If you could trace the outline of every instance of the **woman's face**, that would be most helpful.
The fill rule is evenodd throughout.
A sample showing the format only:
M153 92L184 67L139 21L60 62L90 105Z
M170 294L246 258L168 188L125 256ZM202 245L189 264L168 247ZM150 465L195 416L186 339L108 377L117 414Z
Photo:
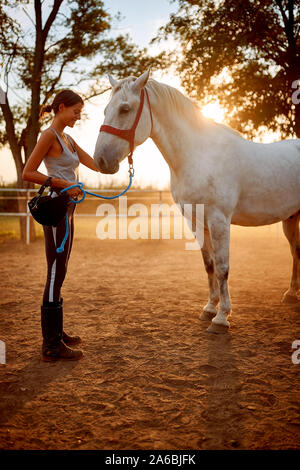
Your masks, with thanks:
M82 103L78 103L76 104L68 107L63 104L59 105L60 116L66 126L73 127L76 122L76 121L81 119L81 112L83 108L84 105Z

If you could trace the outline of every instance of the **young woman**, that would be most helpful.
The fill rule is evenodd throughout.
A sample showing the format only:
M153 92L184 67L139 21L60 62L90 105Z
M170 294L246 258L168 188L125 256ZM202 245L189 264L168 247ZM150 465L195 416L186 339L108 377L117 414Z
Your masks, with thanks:
M80 163L95 171L99 171L93 160L85 151L81 149L71 137L63 132L66 126L73 127L76 121L80 119L83 106L83 99L71 90L63 90L56 95L52 104L42 108L41 116L48 112L54 111L54 117L50 127L43 131L24 168L23 175L24 180L43 185L47 180L49 185L54 191L51 197L57 197L57 191L72 185L78 181L78 167ZM67 335L63 330L63 313L62 304L63 300L60 295L61 288L66 275L74 234L74 224L73 217L76 205L69 200L68 207L69 234L62 253L57 253L56 248L60 246L66 232L66 226L65 217L56 227L48 226L43 226L45 241L45 247L48 269L41 310L41 322L43 339L42 354L43 361L51 361L61 359L79 360L83 354L81 350L69 348L70 346L81 343L81 338ZM73 188L66 192L75 200L81 193L80 188ZM48 177L37 170L43 160L47 169Z

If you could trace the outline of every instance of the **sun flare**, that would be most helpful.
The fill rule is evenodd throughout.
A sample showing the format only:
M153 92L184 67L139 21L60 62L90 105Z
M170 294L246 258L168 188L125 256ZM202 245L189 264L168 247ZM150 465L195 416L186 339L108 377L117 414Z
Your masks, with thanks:
M202 113L205 117L210 118L217 122L223 122L225 117L225 112L220 106L217 102L212 102L202 107Z

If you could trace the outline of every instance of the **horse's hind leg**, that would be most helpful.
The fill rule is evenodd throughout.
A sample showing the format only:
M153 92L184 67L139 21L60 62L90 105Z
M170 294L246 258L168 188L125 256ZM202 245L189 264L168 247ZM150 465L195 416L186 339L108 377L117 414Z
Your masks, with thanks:
M285 235L289 242L290 246L291 253L293 258L293 264L292 275L289 289L285 293L283 297L282 302L287 303L298 303L297 293L300 287L300 249L299 226L300 212L299 212L288 219L283 221L283 230Z
M204 263L208 278L209 290L209 297L208 302L200 315L200 320L211 320L217 313L217 305L219 301L219 288L215 272L213 253L209 231L206 228L204 231L204 242L201 250Z

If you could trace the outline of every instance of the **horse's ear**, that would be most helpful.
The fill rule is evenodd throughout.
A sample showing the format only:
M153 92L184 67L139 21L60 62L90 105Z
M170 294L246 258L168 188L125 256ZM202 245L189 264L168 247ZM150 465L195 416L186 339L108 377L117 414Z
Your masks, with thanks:
M113 78L110 74L108 74L108 78L110 83L112 87L113 88L114 88L118 85L118 81Z
M140 91L146 84L149 78L150 72L150 68L140 76L133 84L133 90L136 91Z

